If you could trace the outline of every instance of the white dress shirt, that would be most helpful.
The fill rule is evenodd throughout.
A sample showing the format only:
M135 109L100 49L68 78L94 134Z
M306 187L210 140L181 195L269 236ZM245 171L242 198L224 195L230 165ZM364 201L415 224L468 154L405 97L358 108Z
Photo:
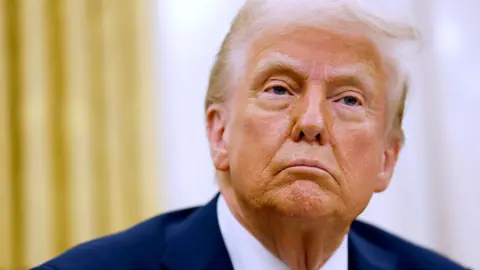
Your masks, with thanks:
M285 270L290 269L283 262L272 254L249 232L239 223L230 210L224 198L220 194L217 204L217 212L220 230L228 252L234 269L239 270L249 269L254 270ZM345 237L341 245L324 265L318 270L348 270L348 264L347 237Z

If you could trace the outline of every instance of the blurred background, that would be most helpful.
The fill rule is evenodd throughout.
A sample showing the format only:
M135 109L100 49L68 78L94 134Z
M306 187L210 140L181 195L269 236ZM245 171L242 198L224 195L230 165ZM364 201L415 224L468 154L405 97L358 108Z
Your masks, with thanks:
M40 263L83 241L121 230L161 212L206 203L217 191L207 145L203 115L203 101L214 56L242 0L0 0L0 269L24 269ZM406 142L392 184L386 192L376 195L361 218L412 241L435 250L475 269L480 269L480 179L475 170L480 166L480 87L477 80L480 75L480 19L476 11L480 10L480 2L471 0L397 0L393 1L363 0L368 6L377 11L407 18L421 29L424 39L423 50L409 60L413 83L405 118Z

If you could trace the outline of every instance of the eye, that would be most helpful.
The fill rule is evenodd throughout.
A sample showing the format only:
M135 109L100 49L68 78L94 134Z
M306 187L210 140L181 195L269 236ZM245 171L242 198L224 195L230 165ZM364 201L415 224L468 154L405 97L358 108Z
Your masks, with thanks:
M281 86L275 86L268 88L269 89L265 92L271 93L275 95L288 95L290 94L289 90L285 87Z
M338 100L348 106L357 106L361 105L361 103L358 98L357 98L353 96L345 96Z

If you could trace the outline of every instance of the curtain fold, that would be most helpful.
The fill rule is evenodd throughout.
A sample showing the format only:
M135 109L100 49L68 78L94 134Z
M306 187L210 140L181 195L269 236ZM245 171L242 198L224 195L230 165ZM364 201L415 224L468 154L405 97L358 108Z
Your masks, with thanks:
M158 212L158 189L155 171L154 96L154 44L155 4L149 0L0 0L0 269L29 268L82 241L121 230Z

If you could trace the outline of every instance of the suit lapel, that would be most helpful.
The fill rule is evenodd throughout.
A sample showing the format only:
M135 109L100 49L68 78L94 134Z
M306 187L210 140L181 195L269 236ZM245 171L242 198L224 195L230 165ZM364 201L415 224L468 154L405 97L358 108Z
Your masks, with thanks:
M368 241L361 235L355 231L355 223L358 221L355 221L349 234L348 247L349 256L348 263L349 265L348 270L392 270L397 269L397 257L393 254Z
M175 228L173 233L166 239L167 245L162 261L163 263L163 269L176 270L198 270L211 269L234 270L222 237L218 223L217 210L218 195L205 206L198 209L187 219ZM348 247L349 259L348 257L349 270L393 270L397 268L397 257L393 254L366 240L370 237L363 235L361 231L356 231L356 226L357 221L355 221L349 234Z
M219 228L217 214L217 204L218 194L214 199L205 206L198 209L187 219L175 229L175 231L167 240L167 248L163 260L164 268L171 270L222 269L228 270L233 268Z

